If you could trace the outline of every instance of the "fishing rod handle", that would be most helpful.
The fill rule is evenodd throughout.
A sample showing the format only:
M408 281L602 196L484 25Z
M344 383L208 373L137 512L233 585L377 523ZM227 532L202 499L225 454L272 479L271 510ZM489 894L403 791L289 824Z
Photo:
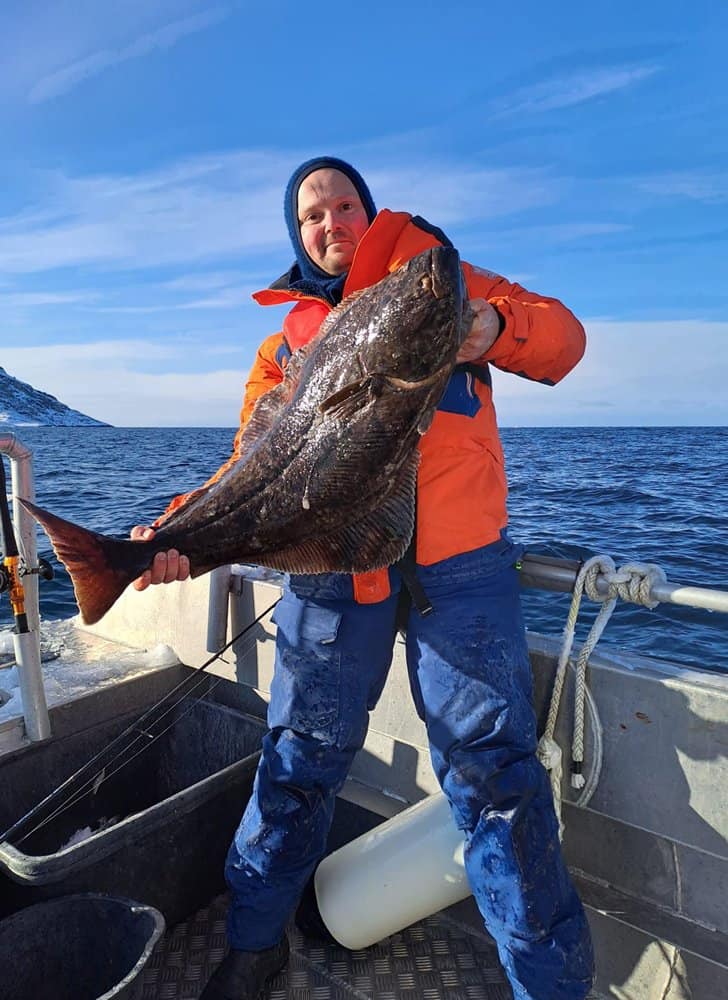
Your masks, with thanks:
M0 549L6 558L18 557L19 553L16 540L7 497L7 483L4 464L4 460L0 455Z

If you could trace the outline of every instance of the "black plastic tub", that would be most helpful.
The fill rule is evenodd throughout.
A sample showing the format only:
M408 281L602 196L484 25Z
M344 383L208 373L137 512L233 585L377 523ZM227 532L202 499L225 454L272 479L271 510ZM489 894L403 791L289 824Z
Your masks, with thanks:
M99 892L136 899L160 909L170 927L190 915L224 888L223 869L226 852L252 788L264 727L262 721L213 701L183 701L169 717L169 729L126 766L100 784L95 794L87 796L25 839L0 843L0 916L36 902L67 894ZM0 761L0 829L7 830L128 726L140 712L25 749ZM66 846L74 833L94 831L82 841Z
M142 973L165 926L163 916L155 909L124 898L88 894L64 897L30 906L0 922L0 1000L137 1000L142 996L143 982Z

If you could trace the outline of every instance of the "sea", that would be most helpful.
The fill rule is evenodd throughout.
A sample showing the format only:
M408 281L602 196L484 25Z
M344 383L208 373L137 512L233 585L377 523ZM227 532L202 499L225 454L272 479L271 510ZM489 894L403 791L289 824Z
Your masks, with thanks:
M605 553L618 565L635 561L660 564L671 583L728 590L728 427L570 427L548 428L513 427L501 429L510 487L509 501L510 535L530 552L578 560ZM234 428L17 427L14 433L33 453L37 502L55 513L97 531L125 536L133 525L150 523L175 495L199 485L230 455ZM652 610L619 602L600 643L701 669L728 671L728 614L662 604ZM524 589L523 599L527 628L558 637L563 631L571 600L571 595ZM55 566L54 580L40 583L41 617L45 623L77 614L70 579L39 532L39 552ZM577 641L585 639L599 606L585 597L577 624ZM0 630L13 622L7 594L0 594Z

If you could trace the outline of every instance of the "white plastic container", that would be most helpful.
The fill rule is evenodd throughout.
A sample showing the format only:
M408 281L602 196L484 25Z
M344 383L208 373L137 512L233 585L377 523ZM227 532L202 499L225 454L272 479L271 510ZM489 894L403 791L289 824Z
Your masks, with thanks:
M315 874L315 888L318 907L324 922L334 938L347 948L355 950L367 947L440 910L467 897L471 891L465 872L463 859L464 837L456 826L447 801L442 793L437 793L411 807L331 854L322 861Z

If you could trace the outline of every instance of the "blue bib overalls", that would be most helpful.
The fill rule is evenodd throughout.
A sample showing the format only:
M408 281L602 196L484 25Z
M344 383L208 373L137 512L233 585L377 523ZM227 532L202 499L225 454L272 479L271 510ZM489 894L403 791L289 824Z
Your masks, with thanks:
M406 647L411 688L419 714L426 724L434 770L465 838L465 868L479 907L518 1000L584 1000L592 980L593 959L586 917L562 860L549 781L536 756L536 726L531 697L531 673L521 612L515 546L506 537L486 547L416 570L435 611L426 618L410 611ZM233 948L261 951L279 941L304 888L324 850L335 801L367 732L368 714L381 696L392 654L400 579L392 569L393 595L379 604L363 605L353 602L350 576L335 574L292 578L275 613L278 634L266 736L254 790L229 852L225 873L232 893L228 930Z

